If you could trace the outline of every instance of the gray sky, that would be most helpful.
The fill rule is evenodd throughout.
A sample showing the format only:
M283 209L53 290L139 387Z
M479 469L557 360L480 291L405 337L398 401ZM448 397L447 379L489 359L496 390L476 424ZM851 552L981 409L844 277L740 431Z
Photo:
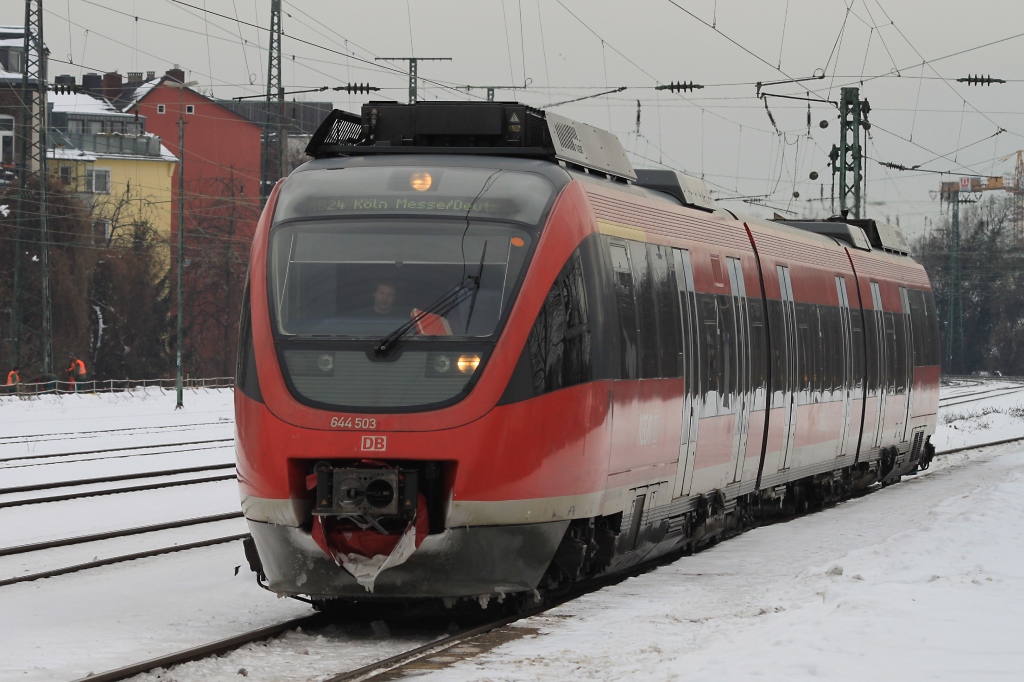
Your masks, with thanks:
M1003 159L1024 146L1024 35L976 50L981 45L1024 33L1024 4L1018 0L991 0L981 3L947 0L601 0L385 0L355 3L348 0L284 0L285 90L363 82L383 88L374 98L406 99L405 63L371 63L379 56L452 57L452 62L422 62L420 76L451 86L501 86L498 97L541 106L625 86L624 92L557 107L559 113L616 132L638 167L666 165L705 178L718 198L768 194L765 204L803 214L828 214L828 203L805 201L832 192L827 153L839 137L835 109L824 102L812 103L809 138L806 102L768 99L781 135L775 131L752 83L825 73L827 78L803 84L821 98L837 100L841 85L858 85L871 104L872 137L867 154L875 159L953 173L949 176L890 170L867 161L869 217L897 219L912 238L941 216L939 202L931 196L942 179L1013 172L1015 158ZM63 73L164 70L178 62L208 95L228 97L261 92L266 75L267 32L166 0L45 0L45 38L51 52L51 77ZM188 4L262 26L268 25L270 0L184 0ZM452 90L424 81L420 99L484 98L485 90ZM355 111L368 96L327 93L295 96L299 99L332 99L336 106ZM655 91L653 86L678 79L707 85L705 89L683 95ZM17 24L24 19L24 2L0 0L0 23ZM953 79L971 74L991 74L1007 84L972 88ZM772 209L729 200L728 208L770 217ZM805 96L801 85L764 87L769 92ZM639 135L636 128L637 99L641 101ZM807 178L812 169L821 175L815 183Z

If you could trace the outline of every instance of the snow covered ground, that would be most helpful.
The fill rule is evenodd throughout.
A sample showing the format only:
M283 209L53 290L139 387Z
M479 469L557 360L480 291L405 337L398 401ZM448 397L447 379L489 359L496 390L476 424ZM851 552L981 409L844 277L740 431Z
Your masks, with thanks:
M546 678L665 680L758 677L765 679L1020 679L1024 670L1024 503L1024 441L940 458L927 473L830 510L748 533L704 552L602 590L519 625L542 631L435 673L437 679L528 680ZM69 680L309 613L303 603L277 599L256 587L236 542L0 588L0 680ZM184 410L175 412L173 392L149 391L135 394L77 395L27 400L0 397L0 489L33 481L45 467L61 480L97 476L118 468L130 471L230 461L230 450L216 449L173 457L126 450L124 459L25 468L23 456L225 438L231 435L231 397L228 391L188 392ZM0 547L239 509L233 480L160 490L0 509ZM339 628L318 634L293 633L271 643L249 646L227 657L180 667L167 674L142 676L143 680L237 680L242 667L252 680L316 680L417 644L416 638L380 638ZM935 442L939 450L1024 436L1024 390L942 408ZM158 538L136 537L53 551L41 557L48 567L114 554L237 532L242 522L228 521L209 529L172 531ZM943 388L943 403L960 402L985 389L1022 387L1008 382ZM0 558L0 577L25 572L26 554ZM91 459L94 455L73 455L56 461ZM357 649L344 645L355 638L363 643Z

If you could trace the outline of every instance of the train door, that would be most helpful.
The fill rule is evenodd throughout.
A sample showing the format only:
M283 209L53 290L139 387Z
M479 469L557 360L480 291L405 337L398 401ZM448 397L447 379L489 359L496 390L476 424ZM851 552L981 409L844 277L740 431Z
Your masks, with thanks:
M906 407L903 427L900 437L901 443L910 439L907 433L910 426L911 418L913 385L914 345L911 312L907 289L903 287L899 288L903 311L902 322L904 333L903 355L905 359L903 363L903 373L899 380L903 381L906 388Z
M871 281L870 285L872 300L874 320L874 338L869 342L876 357L874 383L878 390L875 425L875 433L872 442L873 447L881 447L884 424L885 405L888 388L887 373L888 364L886 350L885 318L882 305L879 283Z
M780 470L787 468L795 437L797 417L796 400L799 374L798 369L797 325L794 299L789 268L784 266L776 266L780 285L783 314L783 324L785 339L785 376L781 383L784 391L785 412L783 424L783 451Z
M677 470L675 497L690 494L699 420L699 400L701 387L699 382L700 338L697 305L690 254L688 250L672 249L682 334L683 375L685 390L682 414L682 423Z
M839 346L841 353L836 374L836 380L842 390L842 419L839 442L837 448L837 456L841 457L847 454L853 454L849 443L851 432L850 423L851 419L853 359L851 321L848 294L844 277L838 276L835 279L839 303L841 338Z
M741 476L746 452L751 404L750 387L751 378L750 365L749 316L741 261L737 258L727 258L727 267L729 275L734 316L732 321L734 344L734 379L729 390L734 390L733 403L736 413L736 420L734 429L733 450L736 460L733 481L738 481Z

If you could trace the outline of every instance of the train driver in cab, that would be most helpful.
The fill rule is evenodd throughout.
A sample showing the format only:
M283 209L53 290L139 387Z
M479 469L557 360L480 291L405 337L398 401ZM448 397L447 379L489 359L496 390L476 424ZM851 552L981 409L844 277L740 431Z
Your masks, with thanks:
M396 305L398 294L397 288L393 282L384 280L378 282L372 293L372 304L358 309L354 313L354 317L367 320L404 322L410 318L409 310Z

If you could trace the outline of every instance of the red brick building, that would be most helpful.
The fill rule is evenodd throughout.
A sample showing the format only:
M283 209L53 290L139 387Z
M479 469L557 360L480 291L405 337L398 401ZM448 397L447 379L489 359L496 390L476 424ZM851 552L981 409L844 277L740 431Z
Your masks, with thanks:
M184 312L186 332L183 353L186 373L195 376L231 376L233 371L238 316L251 241L260 212L261 127L191 89L174 87L170 84L184 82L184 72L174 68L162 76L137 83L137 74L129 74L128 88L113 83L110 88L121 93L113 96L124 111L146 117L147 131L162 138L167 149L184 161L185 208L184 217L185 299ZM172 233L172 253L176 258L179 163L173 182ZM184 153L178 147L178 117L185 119ZM170 289L177 284L173 268Z

